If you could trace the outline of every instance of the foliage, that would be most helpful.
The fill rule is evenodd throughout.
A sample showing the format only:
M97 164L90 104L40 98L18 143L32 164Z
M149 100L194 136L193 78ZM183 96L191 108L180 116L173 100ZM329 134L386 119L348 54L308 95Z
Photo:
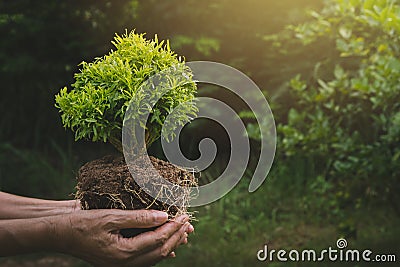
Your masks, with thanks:
M223 266L266 266L256 261L256 253L266 241L273 248L324 248L343 234L351 234L352 228L357 226L357 239L348 240L352 247L392 253L399 242L399 220L388 201L398 189L398 158L392 156L398 152L399 115L390 115L399 101L395 90L389 90L399 78L391 64L398 59L398 31L388 37L398 18L397 0L392 6L385 1L364 1L361 8L361 1L327 1L323 12L318 11L322 0L248 0L161 1L157 0L35 1L0 1L0 29L2 36L0 51L2 94L0 101L0 182L2 190L29 196L61 199L72 191L74 170L87 161L110 152L108 146L89 142L76 142L60 128L57 111L52 105L57 88L72 82L72 73L77 71L76 65L83 59L87 61L110 50L109 40L114 33L128 28L170 39L175 51L191 60L214 60L234 66L248 74L266 92L278 124L278 153L271 173L261 188L253 194L247 194L247 179L221 200L198 210L195 234L190 236L188 246L178 248L176 260L162 262L160 266L200 266L213 264ZM182 144L197 153L196 136L185 135ZM41 265L45 259L34 261L18 256L18 266L27 263ZM309 6L317 10L310 13L309 22L297 25L306 18L303 8ZM198 124L193 134L214 131L204 124ZM207 94L226 101L223 89ZM259 127L250 123L251 136L257 140ZM359 80L366 91L356 91L351 80ZM379 207L364 206L366 198L374 201ZM350 137L352 129L356 129L360 138ZM291 264L274 262L270 266L286 266ZM337 266L337 263L321 263L317 266ZM331 99L334 105L329 111L325 106ZM207 170L210 177L215 177L216 170ZM280 32L287 23L296 24ZM293 266L310 266L306 261ZM330 89L324 90L318 79ZM337 80L346 86L330 83ZM315 119L318 110L321 121ZM9 259L1 259L6 266ZM312 98L322 95L320 101ZM204 87L198 92L204 95Z
M2 36L0 46L0 79L2 83L2 96L0 100L0 112L2 116L0 122L0 141L9 142L18 148L25 149L43 150L51 146L48 139L55 139L61 147L65 147L74 140L62 130L57 111L53 105L54 95L61 86L72 81L72 73L77 70L76 65L83 59L90 59L96 55L103 54L110 49L109 40L114 33L132 27L132 21L137 15L137 0L110 1L106 0L71 2L46 0L34 3L28 0L17 0L15 1L0 1L0 31Z
M195 233L189 236L189 245L177 248L175 261L166 261L159 264L161 266L186 266L189 261L193 267L208 265L211 261L214 266L281 266L338 266L338 262L273 262L259 262L255 253L268 243L268 250L313 249L320 251L330 246L334 247L340 233L337 229L339 219L321 212L326 204L321 201L322 193L325 188L320 188L321 194L313 195L312 190L301 192L304 196L308 195L308 207L302 200L302 196L296 193L297 188L289 184L296 181L291 177L283 177L273 175L268 177L268 181L255 193L251 194L247 192L248 184L244 179L225 197L207 206L199 208L198 222L193 222L195 229ZM357 238L345 236L353 248L368 247L375 251L391 251L398 241L399 237L399 230L397 226L400 220L399 216L387 220L391 213L386 209L364 209L352 210L350 218L356 221L362 222L362 228L359 229ZM289 186L280 188L282 178L288 182ZM357 266L370 266L370 263L361 263ZM374 216L370 216L373 211Z
M67 150L61 149L54 141L50 141L51 147L46 154L34 152L27 150L18 149L9 144L0 144L0 190L4 190L11 193L17 193L26 196L55 199L65 199L72 195L74 186L76 182L73 176L72 170L76 169L81 163L76 162L76 160L71 149Z
M308 159L316 173L311 179L321 182L321 176L328 185L327 191L335 194L336 208L342 209L347 206L357 207L367 199L389 203L399 212L398 197L400 170L400 149L398 145L400 140L400 37L400 6L398 2L389 0L356 0L350 1L332 0L326 1L325 8L320 12L311 12L312 19L308 22L295 26L290 26L280 34L267 38L285 54L290 54L290 48L296 44L306 51L319 48L321 43L332 44L325 52L328 57L314 63L314 69L302 75L298 75L289 81L290 94L287 117L278 125L280 159L286 163L297 158Z
M156 35L155 40L146 40L143 34L125 33L122 37L117 35L114 42L115 50L103 57L97 59L92 63L83 62L81 71L75 75L75 82L70 93L65 86L56 97L57 106L60 110L64 126L72 129L75 133L75 139L89 138L95 141L101 140L112 142L121 152L121 131L125 114L131 101L141 103L137 111L139 116L151 112L147 125L147 133L146 144L149 145L161 135L161 128L167 116L179 105L179 109L174 112L175 120L179 125L183 125L190 120L190 116L194 116L197 109L193 102L196 85L191 79L191 72L184 64L182 58L178 57L170 48L168 41L164 46L164 41L159 42ZM174 75L169 76L169 85L156 85L156 88L141 86L148 78L173 67L180 76L188 77L189 82L183 84L179 82L179 78ZM171 86L167 93L163 94L153 108L149 106L149 100L158 95L166 86ZM172 137L174 127L166 131L162 131L165 138Z

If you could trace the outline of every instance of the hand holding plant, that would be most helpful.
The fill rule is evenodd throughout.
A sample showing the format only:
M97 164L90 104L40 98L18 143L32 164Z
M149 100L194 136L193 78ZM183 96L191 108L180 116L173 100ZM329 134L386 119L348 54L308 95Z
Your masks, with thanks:
M70 92L65 86L56 97L56 105L60 110L62 121L65 127L71 129L75 134L75 139L90 139L94 141L111 142L122 154L122 127L126 127L125 113L134 105L134 110L129 110L129 115L140 122L129 128L134 137L137 130L145 130L144 139L128 146L134 156L138 155L162 135L167 141L174 137L174 130L190 121L197 111L194 100L196 88L191 71L184 63L183 58L177 56L170 48L168 42L145 39L143 34L131 33L115 37L113 44L116 48L107 55L96 59L91 63L82 62L81 71L75 75L75 81ZM184 188L197 185L193 173L169 163L150 156L151 161L158 172L157 177L150 170L153 166L145 166L145 161L139 159L128 167L123 157L109 156L85 164L79 171L76 198L80 200L83 209L153 209L165 211L173 218L185 214L190 192L160 190L160 194L164 194L173 200L171 205L158 200L148 194L137 184L135 179L140 178L155 186L158 173L169 182ZM170 74L160 83L151 83L149 87L142 85L161 74ZM141 233L140 229L128 229L132 231L123 232L123 236L130 237ZM137 177L132 177L131 168L135 168ZM164 123L168 119L168 123Z

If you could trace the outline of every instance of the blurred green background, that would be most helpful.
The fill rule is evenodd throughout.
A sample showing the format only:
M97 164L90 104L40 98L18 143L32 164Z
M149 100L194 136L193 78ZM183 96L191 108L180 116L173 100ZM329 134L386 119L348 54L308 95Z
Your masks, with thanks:
M200 85L199 94L218 98L234 107L246 123L252 143L252 158L245 176L234 190L219 201L198 209L195 234L190 239L190 244L177 250L177 259L164 262L159 266L266 266L267 262L257 262L256 253L267 243L272 249L333 248L338 237L345 237L352 248L370 248L376 253L396 254L399 259L400 224L400 103L400 2L395 0L279 0L211 0L63 1L0 0L0 76L2 96L0 102L0 190L27 196L55 199L73 198L76 172L83 163L113 152L113 147L102 143L74 142L72 132L63 130L59 115L54 105L54 96L60 88L71 83L81 61L89 61L110 51L113 34L133 29L151 38L156 34L162 39L169 39L174 50L188 61L199 60L217 61L234 67L249 75L264 92L274 113L278 134L277 153L273 167L265 183L255 193L249 194L247 189L258 154L259 130L245 104L223 89ZM204 121L192 124L182 144L188 158L197 158L197 142L206 135L215 139L220 149L219 158L201 175L203 180L210 181L223 171L229 146L221 128L214 123ZM81 261L62 255L36 255L0 260L1 266L88 266ZM316 266L372 266L364 263L320 263ZM312 263L287 263L271 262L268 266L308 266ZM150 149L152 154L163 157L157 142ZM397 266L386 263L378 266ZM201 131L205 126L208 134Z

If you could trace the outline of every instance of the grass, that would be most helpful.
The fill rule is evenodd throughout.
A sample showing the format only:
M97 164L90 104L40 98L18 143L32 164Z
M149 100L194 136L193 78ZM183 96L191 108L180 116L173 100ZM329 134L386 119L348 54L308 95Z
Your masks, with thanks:
M177 253L178 257L174 260L161 263L160 266L166 267L175 266L185 266L190 262L191 267L210 266L310 266L380 266L382 265L367 263L321 262L313 264L306 262L301 263L259 262L256 257L256 253L267 243L270 249L298 249L315 249L319 251L330 246L335 248L337 239L346 234L339 226L344 216L355 223L357 234L351 233L346 237L350 248L370 249L376 253L397 253L397 259L399 255L400 230L398 227L400 219L388 206L366 206L357 210L343 209L341 216L328 216L323 212L319 212L321 205L319 195L311 195L312 191L299 188L282 187L277 179L272 179L266 181L260 189L251 195L247 191L248 182L243 181L235 189L222 199L208 206L200 208L198 214L199 222L195 223L196 232L190 239L189 245L185 248L178 248ZM319 203L316 205L303 206L304 194L308 196L309 203ZM385 266L396 266L386 262Z
M228 194L218 201L197 209L198 222L194 222L195 233L189 237L189 244L176 249L177 258L162 262L157 266L166 267L191 265L191 267L210 266L240 267L245 266L361 266L395 266L395 264L376 265L363 263L321 262L312 264L307 262L293 263L269 262L259 262L255 255L266 243L270 249L311 249L321 250L330 246L335 247L336 239L345 235L350 248L367 248L377 253L395 253L399 259L400 218L388 205L374 204L364 205L357 209L350 207L343 207L339 212L332 208L332 202L335 198L324 187L329 188L320 181L311 183L297 172L290 174L281 170L275 166L273 172L259 190L250 194L247 190L249 179L245 178ZM54 160L48 160L45 155L20 151L10 146L2 145L0 151L2 171L6 162L13 163L7 167L15 174L14 180L3 178L6 173L2 172L2 183L17 193L25 192L30 195L65 198L71 193L75 182L73 173L81 163L79 159L73 160L72 156L76 151L65 153L55 147L52 151ZM83 267L89 265L77 259L56 254L36 254L0 259L0 266L64 266ZM353 230L345 232L340 226L344 222L352 222ZM25 184L31 187L25 188L20 182L28 174ZM297 177L295 182L290 183L293 177ZM312 171L308 171L307 175L312 175Z

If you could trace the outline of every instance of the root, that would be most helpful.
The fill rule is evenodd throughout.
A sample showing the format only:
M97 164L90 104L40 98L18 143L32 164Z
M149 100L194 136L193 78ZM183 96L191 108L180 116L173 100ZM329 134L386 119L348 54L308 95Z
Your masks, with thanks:
M198 188L196 173L195 168L187 169L170 164L153 158L152 161L156 160L158 168L165 170L172 175L168 181L172 182L172 186L166 186L160 183L153 183L157 180L147 175L146 169L142 169L145 184L152 187L158 191L157 196L154 198L147 194L136 182L131 176L128 168L123 160L119 161L115 159L110 166L104 163L107 159L107 163L111 162L109 158L104 158L89 163L82 167L78 175L78 183L76 189L75 198L80 200L83 209L101 209L112 208L133 210L142 209L152 209L164 211L168 213L170 221L174 221L176 217L185 214L189 216L190 220L196 220L195 213L187 211L190 200L199 194L191 194L192 190ZM166 204L157 199L168 199L170 204ZM106 176L100 177L106 169ZM89 185L87 181L92 181ZM140 168L139 164L136 168Z

